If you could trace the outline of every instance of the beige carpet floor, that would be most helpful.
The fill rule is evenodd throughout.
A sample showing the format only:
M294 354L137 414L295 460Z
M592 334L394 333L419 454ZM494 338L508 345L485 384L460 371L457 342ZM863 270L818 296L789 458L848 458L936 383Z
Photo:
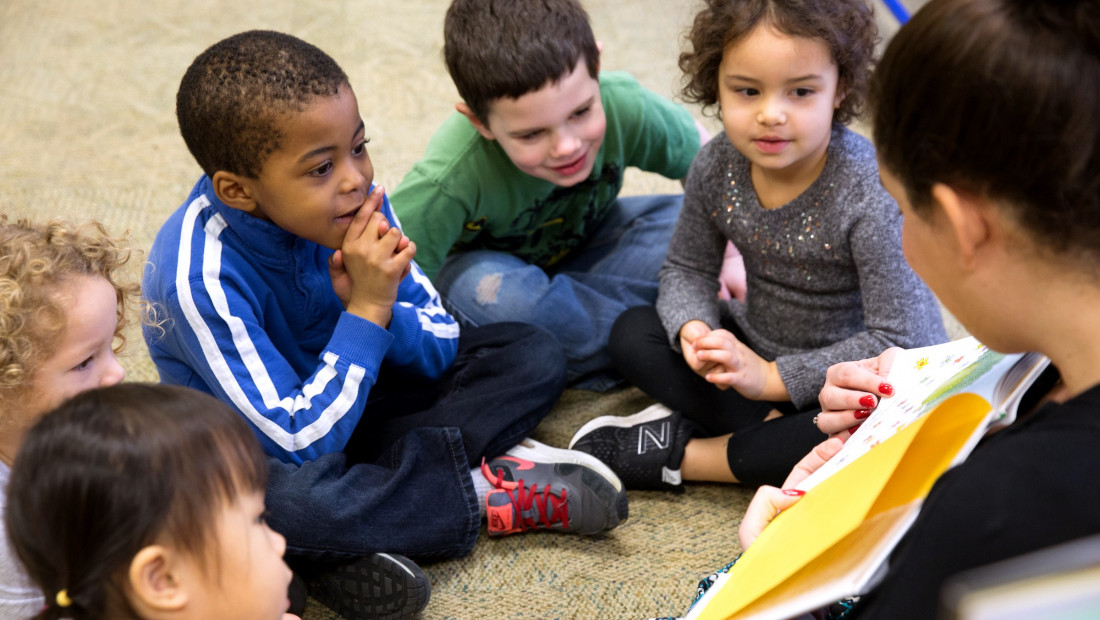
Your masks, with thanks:
M0 212L18 216L98 219L116 234L129 233L136 248L147 248L160 224L181 202L200 173L176 131L174 96L185 66L208 45L229 34L254 27L281 30L314 42L335 57L351 78L366 125L378 180L392 189L421 154L433 130L452 109L457 96L441 61L441 29L447 0L195 0L186 3L173 0L1 0L0 5ZM585 538L543 533L480 541L469 558L427 565L434 592L424 618L637 618L683 612L698 578L737 555L736 528L751 491L733 486L691 484L684 495L631 492L630 519L603 537ZM648 88L673 97L681 79L676 64L682 34L696 7L688 0L585 0L597 37L604 43L603 69L632 71ZM603 395L569 390L534 437L562 447L580 424L597 415L632 413L651 403L639 390L627 389ZM141 338L134 334L125 363L131 380L157 380ZM625 193L677 192L680 184L633 171L627 177ZM328 610L312 602L305 619L335 618ZM880 20L887 36L896 25L880 6ZM693 107L692 111L713 133L719 126Z

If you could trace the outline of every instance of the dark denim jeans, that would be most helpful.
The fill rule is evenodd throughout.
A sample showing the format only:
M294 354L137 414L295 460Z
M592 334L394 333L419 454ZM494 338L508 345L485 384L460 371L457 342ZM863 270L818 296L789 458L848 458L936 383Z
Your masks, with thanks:
M543 330L516 322L462 329L456 362L440 380L432 382L384 368L370 395L360 424L343 452L329 454L299 466L272 460L266 500L271 527L287 538L287 558L293 562L339 561L378 552L394 552L421 559L439 559L469 554L481 528L470 471L484 459L500 455L530 433L555 404L565 385L565 357L557 340Z
M618 198L590 237L559 263L547 270L503 251L475 250L454 255L444 264L435 282L450 312L464 326L489 324L502 321L519 321L543 327L559 339L567 355L569 380L582 389L605 390L620 382L600 374L612 368L606 347L612 323L628 307L656 303L657 279L682 203L682 195L656 195Z

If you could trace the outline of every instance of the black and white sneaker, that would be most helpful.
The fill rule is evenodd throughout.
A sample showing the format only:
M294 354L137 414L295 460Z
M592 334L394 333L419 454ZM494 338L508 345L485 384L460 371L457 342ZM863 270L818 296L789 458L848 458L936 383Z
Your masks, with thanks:
M310 572L306 579L310 596L347 620L408 620L416 617L428 604L431 590L430 581L420 567L406 557L396 554L376 553L351 562L326 567Z
M569 448L593 455L608 465L618 476L626 487L632 489L657 489L682 491L681 465L686 445L691 438L694 425L679 414L660 404L655 404L631 416L604 416L593 419L580 428L570 441Z

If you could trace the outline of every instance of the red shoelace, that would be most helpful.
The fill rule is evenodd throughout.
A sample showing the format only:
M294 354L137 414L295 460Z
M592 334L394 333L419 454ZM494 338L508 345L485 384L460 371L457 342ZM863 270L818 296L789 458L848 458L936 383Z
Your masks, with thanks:
M549 529L554 521L559 521L566 530L569 526L569 519L566 488L561 490L560 498L551 492L551 484L547 483L541 491L533 484L528 487L521 478L515 483L503 479L503 468L497 468L495 477L483 459L481 467L483 474L495 487L505 490L509 497L521 522L523 530L538 528ZM529 516L533 505L537 508L538 518Z

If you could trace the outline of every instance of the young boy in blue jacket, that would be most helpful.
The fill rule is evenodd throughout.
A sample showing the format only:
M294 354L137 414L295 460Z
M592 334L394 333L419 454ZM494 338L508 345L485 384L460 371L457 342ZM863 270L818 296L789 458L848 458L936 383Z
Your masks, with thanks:
M144 334L162 380L209 392L235 407L252 426L273 463L267 498L272 526L287 538L289 558L311 575L358 574L329 564L367 556L374 566L392 550L416 557L447 557L468 553L487 515L490 535L502 535L537 528L589 534L613 528L626 516L626 498L619 481L600 461L578 452L553 449L525 438L555 403L563 387L565 362L559 345L546 332L516 323L462 331L440 304L439 296L413 259L417 247L402 234L381 186L376 186L357 100L345 74L331 57L304 41L276 32L252 31L229 37L203 52L186 71L176 98L180 132L204 173L183 205L165 222L153 245L143 285L145 298L169 320Z

